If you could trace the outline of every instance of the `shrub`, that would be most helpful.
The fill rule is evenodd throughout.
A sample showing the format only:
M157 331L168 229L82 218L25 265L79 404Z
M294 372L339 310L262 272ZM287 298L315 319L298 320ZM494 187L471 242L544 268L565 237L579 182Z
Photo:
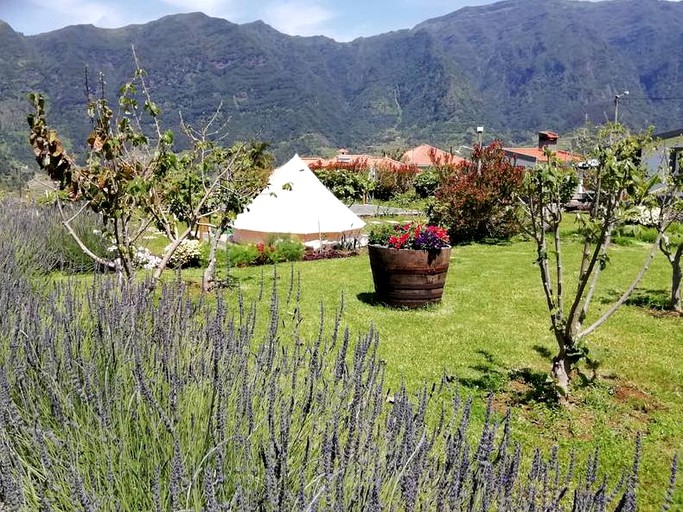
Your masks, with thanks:
M425 198L433 196L439 184L440 179L439 177L439 173L432 169L424 170L417 174L414 181L414 189L418 197Z
M303 257L305 251L305 247L300 241L288 238L278 238L268 244L271 249L268 253L269 262L274 263L283 262L300 261Z
M229 259L229 251L235 244L226 244L225 247L218 246L216 253L216 266L220 268L221 267L232 266L236 266ZM209 262L210 244L208 241L203 241L200 245L200 267L206 268Z
M226 251L229 262L231 266L246 266L267 264L291 261L299 261L303 259L305 250L304 246L300 241L288 238L282 238L281 235L276 235L269 238L268 243L248 244L228 244Z
M507 239L520 231L515 214L515 194L520 190L523 176L523 169L513 165L505 155L500 141L496 141L488 146L475 146L470 160L461 162L454 170L445 175L435 193L436 199L432 209L430 222L448 227L450 238L453 243L476 241L488 239Z
M259 252L255 245L227 244L226 249L227 259L230 265L230 266L239 267L247 266L256 264L259 257Z
M367 171L360 171L353 169L323 169L316 171L317 177L336 197L346 204L350 204L358 200L365 201L372 188L372 184L369 180Z
M653 243L657 237L657 232L656 228L635 224L628 224L618 227L613 231L612 239L615 244L624 246L631 245L636 242Z
M413 192L413 185L419 170L417 166L401 164L392 166L388 165L376 168L374 195L377 199L387 200L406 193Z
M374 183L370 176L370 172L366 160L362 159L349 162L332 162L327 164L317 163L310 164L309 168L314 171L319 180L339 199L343 202L350 204L357 200L366 202L374 187Z
M200 241L197 240L185 239L180 244L170 258L168 263L168 267L173 268L186 268L199 266L201 259ZM164 252L169 249L167 247Z
M358 255L359 253L357 249L335 248L330 248L318 249L306 248L302 259L305 261L311 261L325 259L333 259L344 258Z

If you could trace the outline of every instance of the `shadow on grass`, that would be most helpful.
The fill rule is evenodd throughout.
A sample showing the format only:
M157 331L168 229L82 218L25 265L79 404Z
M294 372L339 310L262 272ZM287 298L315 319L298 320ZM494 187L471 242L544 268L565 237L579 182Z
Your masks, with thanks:
M503 364L496 360L494 356L490 352L482 350L475 351L484 358L484 363L470 366L470 368L480 373L480 376L471 378L460 378L459 381L465 387L497 393L505 390L507 386L508 382L507 370Z
M595 359L589 357L583 358L583 363L586 367L591 372L590 376L581 370L578 366L573 369L578 379L578 383L575 379L572 384L574 387L585 388L595 384L597 377L597 371L601 365L601 362ZM553 354L547 347L539 345L535 345L531 348L549 362L549 367L552 362ZM546 380L548 379L548 374L543 374ZM543 390L542 395L547 390ZM553 387L551 382L551 388Z
M390 310L401 311L424 312L428 312L440 307L441 303L430 303L418 307L396 306L387 304L379 299L376 293L372 292L361 292L356 295L356 298L363 303L371 306L385 308Z
M553 355L551 351L546 347L539 345L535 345L531 348L536 352L542 357L548 360L549 361L552 359Z
M475 351L483 358L481 363L472 365L468 368L479 373L476 377L459 378L458 382L465 387L472 389L493 393L501 396L508 405L520 405L543 404L550 408L560 407L557 387L551 378L548 372L535 370L527 367L518 369L509 369L490 352L481 350ZM575 368L572 386L576 389L586 388L596 385L597 371L601 362L587 357L583 362L584 369ZM554 355L549 348L539 345L531 347L542 357L547 360L549 370Z
M551 407L559 406L558 404L556 388L546 372L535 371L528 368L510 370L493 356L490 352L479 350L476 352L482 356L483 363L470 366L472 370L479 372L480 376L467 378L460 378L459 382L464 386L469 388L499 394L509 405L527 405L533 403L543 403ZM543 356L550 359L551 355L547 348L539 346L533 348Z
M669 291L664 289L637 289L625 302L625 304L659 313L668 311L670 308L670 302ZM602 298L601 303L608 304L618 300L620 293L615 290L609 290L607 297Z
M481 355L483 362L470 366L470 369L477 371L480 375L476 377L460 378L459 382L465 387L497 394L506 402L511 405L528 405L534 403L542 403L550 407L558 407L559 405L556 387L546 372L536 371L529 368L515 369L509 369L491 353L484 350L477 350L477 354ZM553 354L545 347L537 345L532 348L543 357L550 360Z
M357 299L361 302L372 306L387 307L379 300L374 292L361 292L356 295Z
M515 405L527 405L533 403L542 403L552 407L559 407L557 390L548 373L527 368L513 370L508 374L513 384L511 386L512 390L510 402Z

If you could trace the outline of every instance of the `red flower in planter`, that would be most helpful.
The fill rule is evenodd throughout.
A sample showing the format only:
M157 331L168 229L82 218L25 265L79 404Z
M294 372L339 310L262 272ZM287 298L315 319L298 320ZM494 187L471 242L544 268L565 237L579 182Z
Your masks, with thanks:
M385 229L379 233L373 231L370 237L371 241L380 245L385 245L397 249L412 249L423 250L438 249L449 246L449 238L446 229L438 226L423 226L419 224L411 223L403 225L395 225L392 234Z

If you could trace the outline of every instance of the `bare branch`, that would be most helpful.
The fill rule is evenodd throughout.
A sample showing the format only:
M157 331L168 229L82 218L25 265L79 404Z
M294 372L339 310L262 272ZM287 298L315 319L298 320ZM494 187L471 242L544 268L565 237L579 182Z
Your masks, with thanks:
M94 253L85 245L69 223L71 219L66 219L60 199L58 197L57 203L62 219L62 223L65 227L70 235L74 240L82 251L85 254L98 264L114 270L118 270L117 265L113 262L100 257Z
M646 259L639 272L630 285L616 302L594 323L589 327L578 334L580 338L584 337L590 334L606 321L629 297L633 292L647 271L656 253L661 236L661 232L653 243Z

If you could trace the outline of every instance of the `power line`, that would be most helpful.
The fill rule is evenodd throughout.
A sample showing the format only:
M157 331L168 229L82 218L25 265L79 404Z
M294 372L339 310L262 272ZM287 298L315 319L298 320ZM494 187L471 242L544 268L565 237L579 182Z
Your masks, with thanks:
M642 101L682 101L683 97L637 97L629 96L628 99L624 98L625 101L641 100Z

